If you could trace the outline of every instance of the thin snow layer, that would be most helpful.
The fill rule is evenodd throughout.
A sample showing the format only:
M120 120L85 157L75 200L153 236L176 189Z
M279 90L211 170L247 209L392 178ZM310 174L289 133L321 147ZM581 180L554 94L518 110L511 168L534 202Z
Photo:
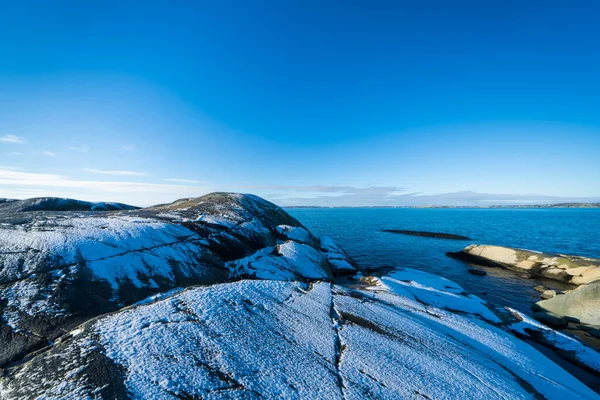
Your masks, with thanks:
M597 395L532 347L513 336L477 318L451 313L393 293L357 291L325 283L306 284L278 281L242 281L191 289L151 304L130 308L98 320L71 339L36 357L26 364L7 371L0 379L0 392L4 398L35 397L83 398L121 390L133 398L175 399L179 398L358 399L370 398L501 399L545 398L550 399L599 399ZM103 368L120 372L97 374L86 365L97 365L97 357L111 361Z
M0 271L0 282L19 279L36 272L44 271L48 262L52 262L54 269L84 263L92 272L95 278L107 281L116 290L119 286L119 280L129 279L137 288L151 284L139 281L139 275L156 276L173 279L173 262L177 263L181 268L184 275L189 276L197 265L198 248L193 242L197 235L183 226L150 219L122 216L104 217L56 218L51 225L46 222L37 229L31 227L27 230L15 226L11 229L0 229L0 247L5 253Z
M362 301L354 296L335 296L335 307L345 320L339 335L345 350L342 355L341 372L347 385L345 392L347 399L372 398L407 398L456 399L460 398L489 399L543 398L552 399L580 398L599 399L595 393L533 348L511 335L481 320L426 306L402 296L382 292L374 294Z
M233 276L251 276L260 279L280 280L331 279L331 276L328 270L327 261L322 253L310 246L290 240L271 248L266 248L258 251L252 255L244 258L227 263L227 267L231 270Z
M238 222L229 218L225 215L220 215L202 214L204 215L199 215L196 221L208 224L220 226L226 228L233 228Z
M314 236L305 229L301 227L296 227L288 225L280 225L275 228L279 234L288 239L304 244L312 245L316 242Z
M6 286L0 292L1 296L5 303L1 310L2 314L1 319L16 332L21 332L20 323L22 314L33 315L49 319L62 317L66 315L65 310L53 300L53 294L61 285L65 285L70 278L61 270L52 272L49 277L49 281L43 282L32 280L22 280Z
M338 392L336 379L332 372L335 355L334 335L329 313L331 294L328 284L317 284L309 291L295 284L260 282L245 282L237 284L215 286L210 290L197 290L189 291L151 307L125 312L106 319L97 325L95 330L109 357L127 370L126 386L136 398L191 397L213 398L251 396L256 393L263 393L273 397L284 397L294 393L295 397L306 398Z
M352 272L356 271L356 268L348 254L330 238L326 236L320 237L320 246L330 264L335 272L340 273L345 273Z
M555 348L572 354L574 358L582 364L593 370L600 372L600 354L592 349L584 345L578 340L562 333L556 331L511 308L507 309L522 321L513 324L508 327L508 329L524 337L541 336L546 343Z
M491 322L499 323L502 321L486 306L486 302L476 296L467 293L464 289L454 282L447 279L418 270L408 268L404 268L380 279L382 289L438 308L478 315ZM379 286L373 289L379 289Z

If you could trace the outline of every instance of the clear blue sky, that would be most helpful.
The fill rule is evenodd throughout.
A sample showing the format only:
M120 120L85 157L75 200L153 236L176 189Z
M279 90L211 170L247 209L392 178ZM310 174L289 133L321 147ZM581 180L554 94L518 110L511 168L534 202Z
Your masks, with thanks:
M64 196L96 200L114 200L146 205L218 190L252 192L282 204L370 205L409 204L474 204L600 200L600 3L593 1L270 1L4 1L0 15L0 197Z

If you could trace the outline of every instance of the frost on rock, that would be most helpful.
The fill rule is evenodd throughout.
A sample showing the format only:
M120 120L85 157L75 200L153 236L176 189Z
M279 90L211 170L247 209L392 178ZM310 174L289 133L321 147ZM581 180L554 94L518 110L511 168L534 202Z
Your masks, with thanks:
M90 318L141 301L147 297L196 284L209 284L248 277L284 280L332 279L331 267L313 236L296 220L279 207L255 196L226 193L215 193L194 199L184 199L168 204L142 209L109 207L109 203L90 203L67 199L35 199L0 203L0 335L14 346L0 347L0 366L48 344L61 334ZM115 209L115 211L93 212L92 209Z
M287 241L274 247L264 249L248 257L228 263L228 267L233 271L232 274L239 277L252 277L260 279L289 280L298 280L315 279L330 280L332 276L328 266L327 261L323 254L314 248L310 246L291 241Z
M145 209L104 212L80 211L6 211L20 201L0 204L0 366L0 398L9 399L154 398L158 399L285 398L336 399L388 398L506 398L591 399L599 397L532 347L490 323L498 320L484 302L450 281L417 271L407 269L381 279L372 290L353 290L329 283L335 273L354 272L357 264L329 238L316 239L281 208L252 195L216 193L194 199L187 199Z
M320 246L326 257L333 271L340 274L354 273L358 270L356 262L340 247L330 238L326 236L320 237Z
M510 325L507 329L527 338L534 338L538 341L558 350L571 354L573 360L586 367L600 373L600 354L594 350L584 345L578 340L560 332L558 332L515 310L509 308L508 310L520 321Z
M315 237L309 232L305 228L286 225L280 225L276 227L278 233L282 236L287 240L292 240L302 244L306 244L314 247L316 243Z
M487 307L485 301L474 295L467 293L464 289L454 282L447 279L418 270L408 268L404 268L394 272L388 276L382 277L380 280L382 289L405 297L413 299L425 304L444 309L478 315L491 322L498 323L502 321Z
M24 200L18 200L0 199L0 206L4 212L9 212L46 211L104 211L127 210L133 210L139 208L127 204L110 202L90 202L66 198L46 197L35 198Z
M79 334L61 342L24 364L8 369L0 379L0 392L5 399L48 397L71 398L118 398L122 397L168 399L195 398L268 398L354 399L375 398L461 398L488 399L497 398L598 399L597 395L536 350L513 336L479 319L448 312L393 293L352 290L326 283L307 284L279 281L240 281L231 283L189 289L151 304L126 309L82 326Z

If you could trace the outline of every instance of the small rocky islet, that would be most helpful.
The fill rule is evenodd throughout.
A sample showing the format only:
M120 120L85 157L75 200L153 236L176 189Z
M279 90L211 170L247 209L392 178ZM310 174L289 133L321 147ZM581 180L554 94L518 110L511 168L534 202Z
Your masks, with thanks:
M423 231L404 230L396 229L383 229L382 232L392 233L413 236L435 238L439 239L460 240L471 240L470 238L465 236L453 234L437 232Z
M370 266L360 266L340 247L328 237L317 238L281 208L258 197L232 193L217 193L144 209L124 205L49 198L20 201L0 201L0 339L0 396L4 399L42 398L159 399L204 398L298 398L331 399L393 398L497 398L598 399L599 395L523 340L535 340L559 350L573 362L597 374L600 370L600 354L574 339L537 322L515 310L494 307L445 278L406 268L375 277Z

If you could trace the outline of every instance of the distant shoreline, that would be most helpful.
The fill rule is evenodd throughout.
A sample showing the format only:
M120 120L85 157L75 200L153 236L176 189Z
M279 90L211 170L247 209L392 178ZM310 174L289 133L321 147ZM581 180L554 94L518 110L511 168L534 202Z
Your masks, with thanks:
M479 206L448 206L436 205L414 206L312 206L308 205L296 206L284 206L282 207L288 209L297 208L377 208L387 208L416 209L540 209L563 208L575 208L579 209L584 208L600 208L600 203L559 203L555 204L522 205L501 205Z

